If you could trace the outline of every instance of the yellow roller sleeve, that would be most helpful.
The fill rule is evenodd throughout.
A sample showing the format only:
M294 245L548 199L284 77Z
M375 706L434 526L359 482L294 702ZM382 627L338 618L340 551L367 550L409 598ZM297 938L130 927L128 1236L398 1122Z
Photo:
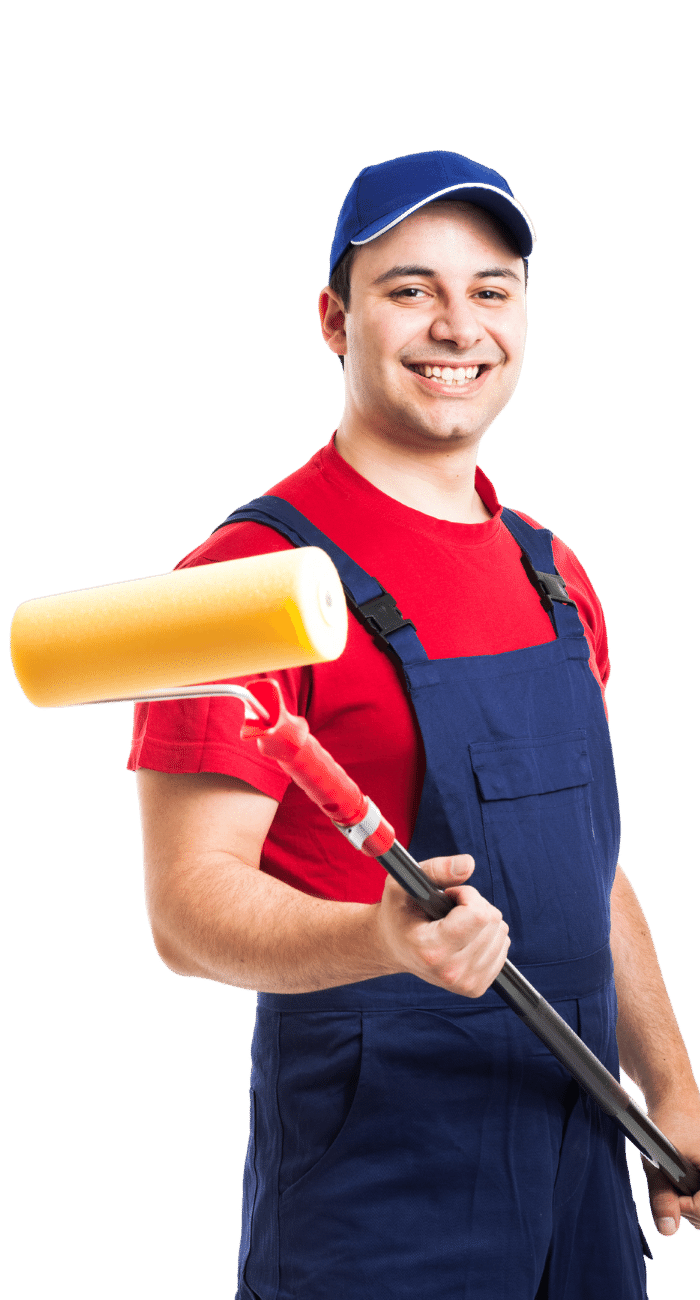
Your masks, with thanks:
M334 565L324 551L311 547L195 567L153 577L31 600L20 605L13 619L11 635L12 658L18 680L28 698L37 706L69 705L109 699L129 698L153 691L337 659L343 651L347 635L347 610L342 586Z

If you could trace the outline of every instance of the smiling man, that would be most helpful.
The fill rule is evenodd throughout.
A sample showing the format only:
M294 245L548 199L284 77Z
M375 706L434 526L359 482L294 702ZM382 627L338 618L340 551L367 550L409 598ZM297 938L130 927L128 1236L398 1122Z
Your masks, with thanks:
M512 1300L639 1300L646 1295L643 1251L620 1134L489 987L508 954L613 1072L619 1061L645 1092L652 1117L687 1156L700 1162L700 1099L639 907L617 864L618 811L603 692L609 669L602 610L573 552L527 516L504 508L476 463L479 440L512 395L524 356L530 223L500 175L459 155L434 151L369 167L355 180L341 211L320 306L323 337L344 366L345 408L335 437L304 467L234 515L182 563L199 564L311 543L326 548L340 569L353 613L346 650L338 662L276 674L288 704L373 799L457 905L442 921L428 922L373 860L362 861L317 808L240 734L240 706L227 699L138 706L131 765L139 771L149 907L157 949L173 971L260 990L253 1054L251 1138L246 1170L238 1300L364 1300L369 1297ZM661 1232L674 1233L682 1215L700 1225L700 1200L680 1197L651 1170L652 1209Z

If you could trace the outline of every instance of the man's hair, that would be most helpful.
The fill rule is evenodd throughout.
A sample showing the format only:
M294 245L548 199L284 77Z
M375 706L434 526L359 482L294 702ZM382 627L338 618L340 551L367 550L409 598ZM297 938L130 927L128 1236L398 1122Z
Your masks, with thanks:
M346 311L350 308L350 274L352 265L358 246L350 244L334 269L330 278L329 287L340 299Z
M329 287L332 291L341 301L346 312L349 310L350 300L350 274L352 265L358 246L350 244L332 272L329 282ZM342 355L338 358L344 371L344 358Z

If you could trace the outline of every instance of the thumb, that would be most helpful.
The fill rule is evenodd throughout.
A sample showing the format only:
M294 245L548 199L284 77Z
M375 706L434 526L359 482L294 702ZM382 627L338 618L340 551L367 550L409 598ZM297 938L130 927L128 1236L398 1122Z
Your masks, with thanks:
M458 854L453 856L438 857L425 861L419 864L434 883L444 888L465 883L471 876L475 868L475 859L469 854Z

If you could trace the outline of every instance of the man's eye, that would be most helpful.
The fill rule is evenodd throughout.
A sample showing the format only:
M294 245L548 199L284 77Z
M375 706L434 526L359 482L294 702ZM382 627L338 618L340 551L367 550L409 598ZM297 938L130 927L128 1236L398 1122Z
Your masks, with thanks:
M504 300L506 296L502 293L492 289L484 289L478 292L477 297L487 300Z
M416 298L426 292L422 289L415 286L409 286L396 291L391 295L394 297L407 297Z

